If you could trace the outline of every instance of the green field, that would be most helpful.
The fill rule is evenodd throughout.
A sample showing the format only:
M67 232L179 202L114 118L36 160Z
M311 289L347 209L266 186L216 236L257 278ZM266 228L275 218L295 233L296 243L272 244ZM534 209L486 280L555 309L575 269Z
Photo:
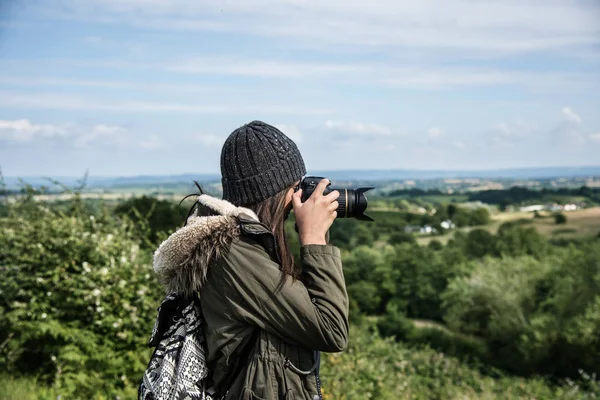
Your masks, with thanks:
M493 215L491 223L483 228L492 233L496 233L498 229L503 223L518 221L526 226L532 226L539 232L553 238L564 238L569 239L593 236L600 234L600 207L593 207L591 208L563 213L567 216L567 224L557 225L551 213L541 213L542 218L534 218L534 213L516 212L504 212ZM455 234L452 232L444 235L434 236L420 236L417 240L421 245L426 245L433 240L438 240L445 244ZM472 226L459 229L464 232L474 229Z

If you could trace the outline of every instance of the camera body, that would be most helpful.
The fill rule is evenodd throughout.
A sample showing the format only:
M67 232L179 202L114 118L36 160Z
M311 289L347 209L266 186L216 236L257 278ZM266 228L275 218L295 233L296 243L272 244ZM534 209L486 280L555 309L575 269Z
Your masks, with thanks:
M337 200L339 204L337 211L337 218L353 218L364 221L373 221L372 218L364 214L367 208L368 203L365 193L375 187L362 187L350 189L346 188L338 188L332 187L330 182L322 195L326 195L331 192L337 190L340 194ZM324 177L308 176L301 181L296 190L302 189L302 201L304 202L310 197L321 180L325 179Z

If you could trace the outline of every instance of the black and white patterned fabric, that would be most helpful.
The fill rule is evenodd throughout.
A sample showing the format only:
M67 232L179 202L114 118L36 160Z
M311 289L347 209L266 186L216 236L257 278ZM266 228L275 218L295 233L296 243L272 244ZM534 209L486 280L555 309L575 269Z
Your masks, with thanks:
M158 309L158 314L148 346L155 348L139 389L138 400L169 400L173 399L206 400L217 400L210 393L208 378L208 369L206 363L206 353L202 314L197 299L181 297L175 294L169 294L162 302Z

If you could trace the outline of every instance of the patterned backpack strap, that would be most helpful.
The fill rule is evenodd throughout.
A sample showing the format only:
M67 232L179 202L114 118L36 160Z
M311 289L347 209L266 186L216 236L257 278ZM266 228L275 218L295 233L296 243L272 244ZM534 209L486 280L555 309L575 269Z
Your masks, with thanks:
M198 299L179 296L175 294L169 294L161 303L149 343L149 347L155 347L138 392L138 400L200 399L205 400L212 400L212 396L207 393L208 381L208 369L206 363L206 357L205 338L203 328L203 317L198 303Z

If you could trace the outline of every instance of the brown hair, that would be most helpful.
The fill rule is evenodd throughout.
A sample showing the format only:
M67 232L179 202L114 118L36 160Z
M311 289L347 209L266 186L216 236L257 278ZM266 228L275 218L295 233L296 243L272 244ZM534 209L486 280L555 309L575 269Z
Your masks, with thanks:
M266 225L274 235L279 256L281 269L284 275L282 282L290 275L295 280L298 276L294 263L294 259L291 251L289 247L285 230L285 200L288 190L294 186L291 186L256 204L247 206L256 213L261 223Z

